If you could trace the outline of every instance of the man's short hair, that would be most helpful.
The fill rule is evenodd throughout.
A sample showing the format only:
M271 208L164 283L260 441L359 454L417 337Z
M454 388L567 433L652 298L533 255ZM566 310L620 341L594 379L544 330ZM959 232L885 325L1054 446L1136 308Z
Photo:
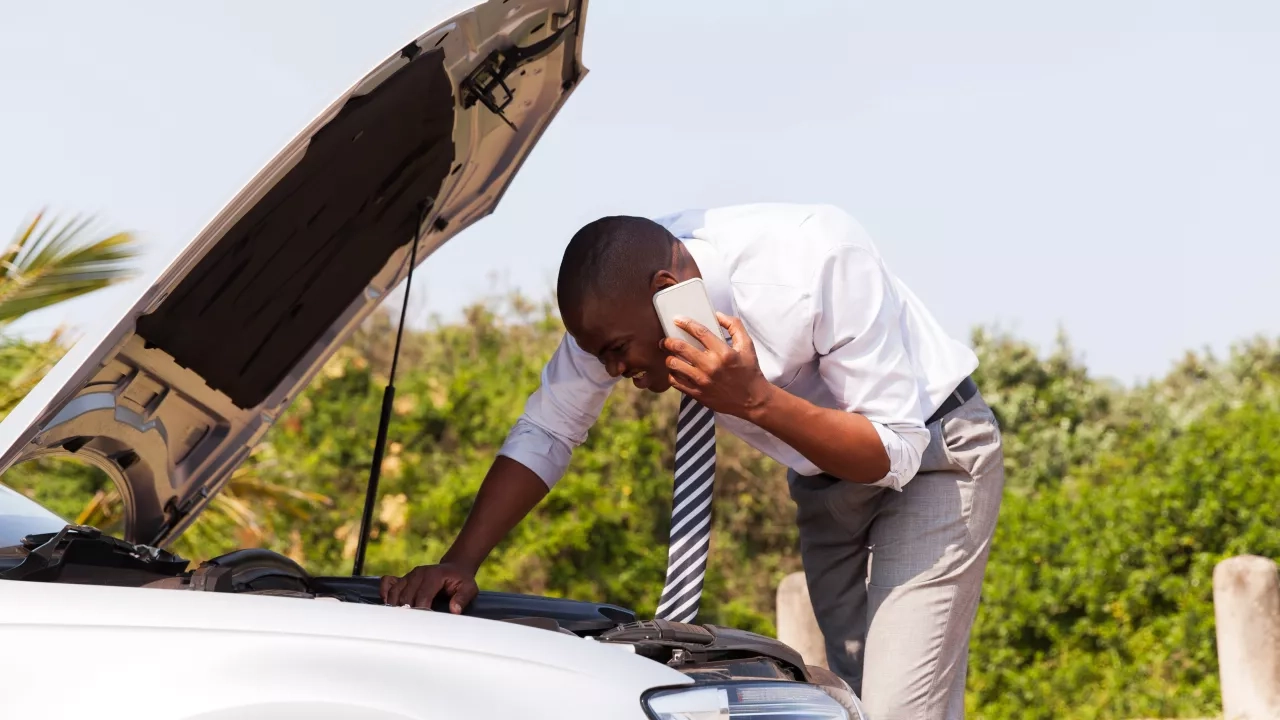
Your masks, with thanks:
M647 218L628 216L606 216L585 225L570 239L561 262L557 284L557 293L562 317L576 316L586 301L595 298L611 298L626 299L628 295L646 291L653 274L664 269L671 269L674 250L678 240L661 225Z

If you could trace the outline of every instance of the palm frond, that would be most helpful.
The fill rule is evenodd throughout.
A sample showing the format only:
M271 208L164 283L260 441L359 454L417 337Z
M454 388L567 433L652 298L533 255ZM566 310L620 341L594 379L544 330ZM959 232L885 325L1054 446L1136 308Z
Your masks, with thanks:
M228 488L237 496L261 502L287 503L291 501L310 506L332 506L333 502L331 498L321 493L303 490L267 481L251 475L243 468L234 474Z
M45 214L42 210L26 225L18 230L9 246L0 251L0 328L24 315L103 288L132 276L132 261L141 253L132 234L121 232L85 241L92 220L75 217L60 222L56 218L45 222Z

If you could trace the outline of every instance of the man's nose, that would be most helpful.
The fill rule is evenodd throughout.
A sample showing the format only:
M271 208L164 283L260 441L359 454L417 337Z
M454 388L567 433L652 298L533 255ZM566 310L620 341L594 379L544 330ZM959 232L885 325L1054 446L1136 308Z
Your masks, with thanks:
M606 366L607 370L611 377L616 378L624 374L625 372L625 365L621 361L613 360L607 363Z

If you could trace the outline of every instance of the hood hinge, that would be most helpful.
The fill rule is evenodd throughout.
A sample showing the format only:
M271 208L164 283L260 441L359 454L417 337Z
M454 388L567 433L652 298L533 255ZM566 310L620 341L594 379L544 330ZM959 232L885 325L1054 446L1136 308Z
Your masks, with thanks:
M526 47L513 47L506 50L496 50L484 59L460 84L462 92L462 106L469 109L478 101L515 131L519 130L503 112L513 99L513 92L506 82L510 75L522 66L551 52L566 39L568 29L577 22L578 13L555 14L554 18L560 25L557 30L546 38ZM499 90L506 96L500 100L496 95Z

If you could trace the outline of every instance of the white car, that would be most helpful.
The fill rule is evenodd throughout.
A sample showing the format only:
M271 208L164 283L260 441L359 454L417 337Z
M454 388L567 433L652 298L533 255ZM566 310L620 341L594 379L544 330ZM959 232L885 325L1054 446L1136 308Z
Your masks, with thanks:
M125 500L125 528L120 539L71 524L16 491L0 486L0 710L3 718L397 719L424 718L633 718L705 720L752 717L862 719L860 703L846 684L774 639L727 628L640 620L624 608L595 603L483 591L462 615L383 606L375 577L315 577L282 555L258 548L236 551L196 566L164 549L187 528L280 415L349 334L420 261L491 210L559 108L587 73L580 59L587 2L575 0L490 0L450 19L407 44L352 87L258 174L117 321L79 342L0 426L0 470L50 454L77 458L110 474Z

